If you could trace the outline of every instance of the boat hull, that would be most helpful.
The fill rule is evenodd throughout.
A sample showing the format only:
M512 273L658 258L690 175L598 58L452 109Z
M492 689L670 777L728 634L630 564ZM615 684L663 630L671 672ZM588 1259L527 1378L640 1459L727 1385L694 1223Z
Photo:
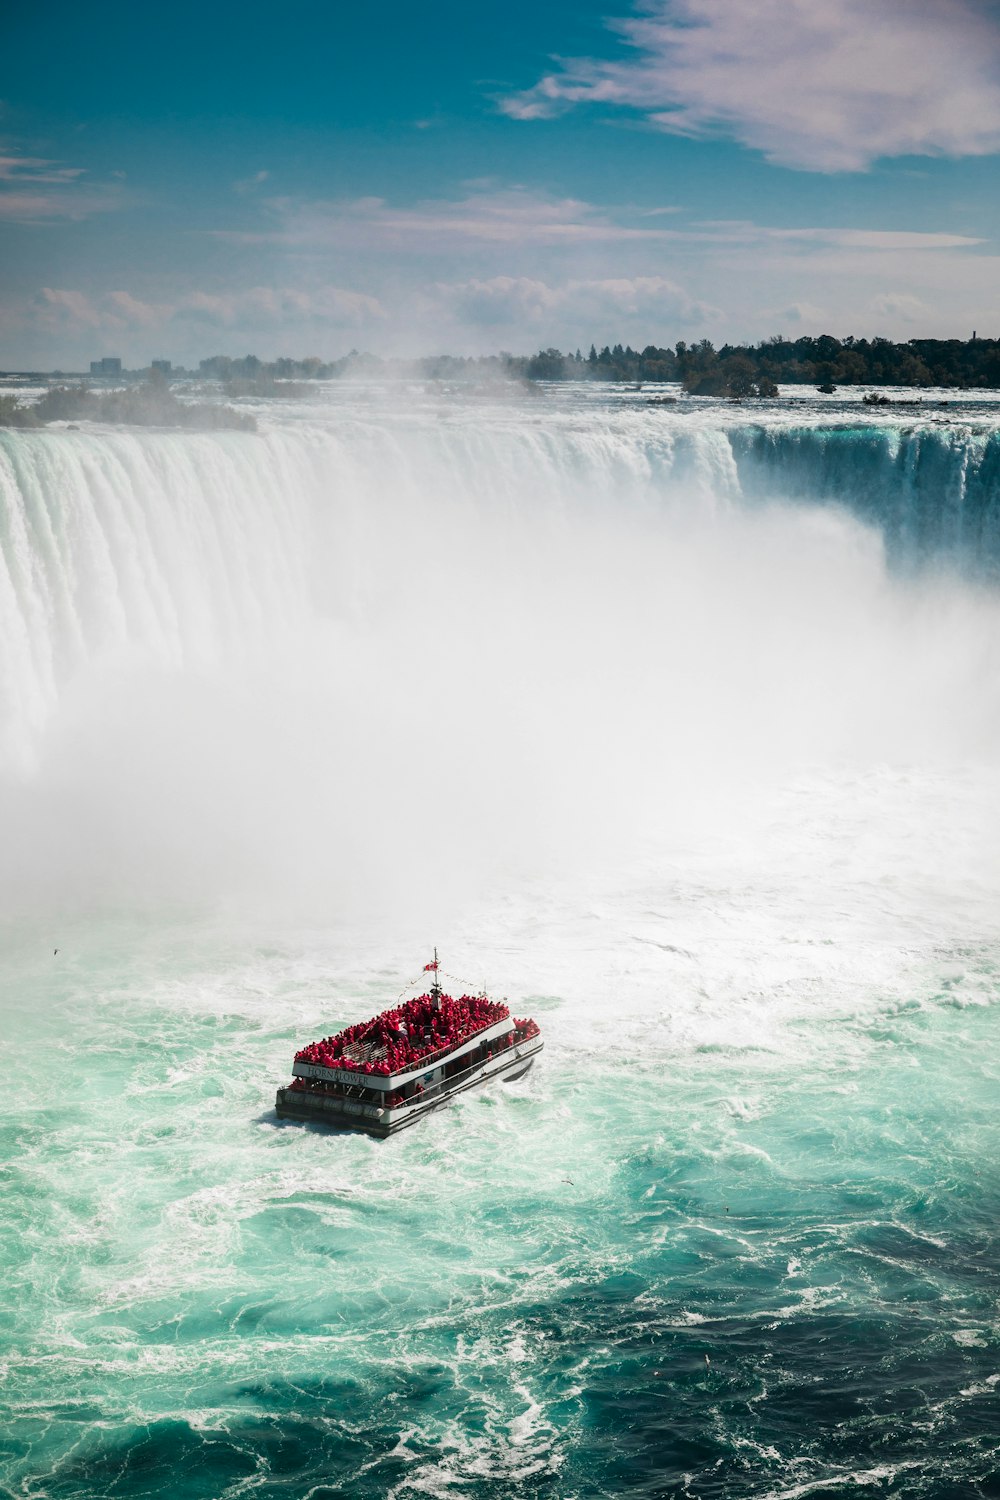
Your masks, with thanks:
M535 1036L511 1048L509 1053L489 1059L453 1083L445 1081L429 1089L418 1100L396 1108L385 1108L357 1100L337 1098L326 1094L283 1087L277 1090L276 1111L278 1118L323 1125L340 1131L361 1132L383 1139L408 1127L461 1093L495 1079L513 1081L526 1073L543 1045L541 1037Z

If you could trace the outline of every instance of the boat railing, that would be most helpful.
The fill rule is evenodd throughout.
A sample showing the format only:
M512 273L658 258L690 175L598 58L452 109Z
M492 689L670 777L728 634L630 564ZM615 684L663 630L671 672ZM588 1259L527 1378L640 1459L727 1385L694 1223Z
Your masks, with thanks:
M533 1036L523 1036L520 1041L515 1039L488 1058L482 1058L467 1068L440 1080L421 1093L417 1093L388 1108L392 1109L407 1108L421 1103L434 1096L443 1088L449 1087L482 1068L487 1062L496 1060L505 1054L514 1052L517 1047L535 1039L536 1032Z
M483 1032L505 1020L510 1017L499 1017L468 1033L459 1039L452 1041L431 1053L420 1055L406 1064L406 1071L413 1071L433 1066L437 1061L473 1040ZM323 1066L332 1071L357 1072L358 1070L344 1067L336 1060L331 1064L312 1064L316 1066ZM379 1077L391 1076L393 1075L373 1074L364 1076ZM301 1060L296 1056L296 1062ZM366 1057L361 1061L368 1061Z
M498 1048L497 1052L486 1058L481 1057L468 1067L435 1082L422 1091L384 1107L394 1110L402 1109L421 1104L434 1096L444 1088L448 1088L480 1069L487 1063L515 1050L520 1045L535 1040L537 1032L530 1035L522 1035L520 1040L514 1039L507 1046ZM364 1093L377 1093L377 1090L370 1090L358 1085L335 1085L337 1092L328 1087L309 1091L322 1094L328 1097L341 1098L374 1105L376 1100L363 1100L358 1096Z
M449 1087L482 1068L487 1063L504 1052L514 1050L513 1046L499 1049L498 1053L486 1058L481 1057L467 1068L436 1081L425 1089L399 1101L387 1107L391 1109L407 1108L420 1103L434 1096L444 1088Z

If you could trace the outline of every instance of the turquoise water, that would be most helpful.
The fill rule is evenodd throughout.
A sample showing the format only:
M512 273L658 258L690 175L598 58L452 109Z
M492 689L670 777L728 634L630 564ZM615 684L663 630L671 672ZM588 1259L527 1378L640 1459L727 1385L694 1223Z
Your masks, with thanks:
M670 477L647 411L590 414L583 399L566 417L523 409L408 417L352 409L324 427L313 412L276 418L262 439L80 433L21 458L51 464L5 515L4 619L24 622L4 665L4 895L0 1142L0 1494L21 1497L452 1497L979 1497L1000 1494L1000 1126L998 1122L1000 609L991 591L961 575L895 578L877 536L840 512L742 503L708 414L686 418L703 479ZM540 1020L547 1048L524 1080L474 1091L388 1143L277 1122L272 1103L298 1045L391 1003L438 943L447 969ZM447 607L407 588L414 548L430 519ZM494 444L481 495L469 451ZM450 686L448 702L423 701L428 680Z
M1000 1201L994 958L968 951L933 985L931 965L908 1000L874 999L865 1014L793 1019L782 1056L766 1044L681 1047L634 1017L638 1062L561 1053L563 997L534 997L532 1007L554 1026L548 1055L525 1083L482 1092L389 1144L275 1125L270 1086L288 1064L302 1002L301 958L275 953L202 952L193 970L181 957L194 935L176 932L168 952L119 932L116 942L43 974L27 959L16 975L23 1013L10 1061L17 1084L4 1109L5 1492L54 1495L819 1494L849 1482L852 1494L985 1494L996 1469L998 1364L996 1215ZM148 986L167 967L174 1000L150 1004Z

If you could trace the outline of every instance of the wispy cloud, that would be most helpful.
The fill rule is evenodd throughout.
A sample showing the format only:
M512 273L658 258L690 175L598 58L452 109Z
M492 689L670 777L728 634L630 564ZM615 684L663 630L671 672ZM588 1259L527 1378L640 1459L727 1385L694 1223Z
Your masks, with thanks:
M823 307L809 301L798 301L780 307L764 309L765 316L772 318L775 325L782 328L787 327L809 326L816 327L822 326L828 318L828 311Z
M95 297L76 289L41 288L30 312L34 321L55 330L70 332L101 331L111 334L160 330L171 324L196 324L207 328L264 330L320 324L347 329L377 324L387 316L377 298L332 285L311 289L255 287L224 293L193 290L173 299L146 301L120 289Z
M377 197L335 200L307 200L282 197L267 199L264 206L274 226L270 229L242 231L210 231L222 238L247 244L272 242L292 246L323 246L370 250L437 250L458 245L572 246L663 239L665 230L626 223L623 218L578 199L554 197L522 187L471 184L462 198L423 200L413 205L398 205Z
M515 186L508 188L483 188L454 203L439 199L403 209L371 201L361 213L370 228L397 239L416 235L438 239L441 235L498 244L558 245L613 242L659 238L660 231L627 225L590 204L574 198L555 198Z
M634 319L648 319L655 328L670 320L685 326L715 319L720 310L689 296L676 282L661 276L641 276L625 278L573 279L555 285L527 277L497 276L439 285L435 288L443 304L460 320L481 326L508 325L524 328L543 328L557 322L599 329L612 320L631 323Z
M269 179L270 175L269 170L262 169L248 177L236 180L233 184L233 190L239 194L246 194L254 192L261 188Z
M567 60L529 90L500 101L505 114L523 120L547 118L579 104L622 106L637 110L661 130L692 137L726 133L780 165L821 171L864 170L880 157L985 155L1000 152L1000 19L994 6L967 0L773 0L651 0L637 15L613 24L630 51L624 58Z
M60 167L54 162L46 159L7 155L0 157L0 182L34 183L51 185L56 184L61 185L73 182L83 174L84 169Z
M85 169L65 166L49 159L11 154L0 155L0 223L42 224L63 221L77 221L120 207L122 190L114 185L103 185L87 182Z
M172 316L228 328L247 324L277 328L309 322L318 322L349 329L381 320L387 315L378 299L367 294L334 286L324 286L315 289L256 287L230 293L191 292L171 307Z
M878 295L869 302L868 307L872 314L882 319L889 318L895 323L900 321L914 323L927 317L929 310L927 303L919 297L903 293L886 292Z
M400 205L382 198L311 200L257 196L246 200L248 233L266 247L246 281L231 284L146 273L141 284L96 291L92 283L44 287L32 303L4 313L6 324L47 337L61 349L105 342L141 360L153 349L195 358L213 346L267 349L273 342L332 353L349 342L386 351L417 353L447 347L460 351L625 340L660 343L702 333L759 336L785 329L847 331L877 325L889 333L945 328L956 315L982 324L996 287L996 259L979 237L940 231L807 223L777 225L738 219L693 220L685 214L552 196L517 185L467 182L459 194ZM332 265L356 268L356 284L327 280Z
M50 329L80 331L90 329L96 330L104 326L100 309L89 296L78 290L43 287L33 302L30 315L32 321Z
M980 238L941 231L868 229L848 226L771 226L747 220L682 221L682 209L669 206L641 210L627 205L598 206L576 198L556 198L521 186L471 185L462 198L425 200L413 205L394 204L382 198L306 200L287 197L263 199L259 207L270 227L244 230L210 230L213 236L245 245L270 244L289 249L333 249L392 255L419 252L456 255L478 248L501 255L510 250L581 249L631 245L638 249L712 245L783 245L789 249L825 246L874 251L933 251L974 248L985 242Z
M947 233L918 231L887 231L833 227L778 227L758 225L750 221L712 221L682 232L683 237L719 244L751 245L763 243L810 246L833 246L849 249L880 251L934 251L971 248L985 243L983 239Z

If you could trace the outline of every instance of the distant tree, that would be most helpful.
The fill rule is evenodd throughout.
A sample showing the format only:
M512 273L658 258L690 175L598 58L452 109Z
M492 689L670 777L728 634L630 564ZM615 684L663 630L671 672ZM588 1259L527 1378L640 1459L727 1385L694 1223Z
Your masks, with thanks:
M720 368L719 359L710 341L704 339L690 348L678 343L677 350L678 364L683 385L689 393L700 395L727 395L727 379Z
M98 398L85 387L81 386L51 386L33 408L36 416L42 422L71 420L96 414L98 407Z
M779 383L825 386L868 386L886 383L915 387L937 385L967 388L1000 387L1000 340L977 337L971 340L913 339L902 345L880 336L869 340L852 334L842 340L826 334L790 339L777 334L754 346L726 343L717 351L707 338L690 344L679 339L673 348L647 344L640 354L632 345L590 346L587 356L545 349L533 356L516 356L507 352L475 359L440 354L426 361L389 360L356 351L325 364L316 356L297 361L285 356L267 364L251 354L238 359L218 354L201 361L201 375L220 380L235 393L283 394L291 391L293 378L329 378L364 372L372 375L425 373L427 378L457 380L478 378L537 379L585 378L606 381L680 381L695 395L773 396Z
M858 384L864 381L866 373L866 367L864 358L861 353L853 348L853 341L845 341L845 345L833 366L833 379L839 384Z
M200 361L199 369L201 374L208 378L225 379L230 378L234 361L230 357L223 355L216 355Z
M733 355L719 363L719 378L725 382L725 393L732 399L742 399L757 395L757 387L754 367L750 359L743 355Z
M9 427L24 428L39 426L39 419L32 407L21 404L14 395L6 394L0 394L0 427Z
M529 360L526 371L527 377L532 380L561 380L566 378L566 361L562 352L554 348L549 348L538 352L536 356Z

